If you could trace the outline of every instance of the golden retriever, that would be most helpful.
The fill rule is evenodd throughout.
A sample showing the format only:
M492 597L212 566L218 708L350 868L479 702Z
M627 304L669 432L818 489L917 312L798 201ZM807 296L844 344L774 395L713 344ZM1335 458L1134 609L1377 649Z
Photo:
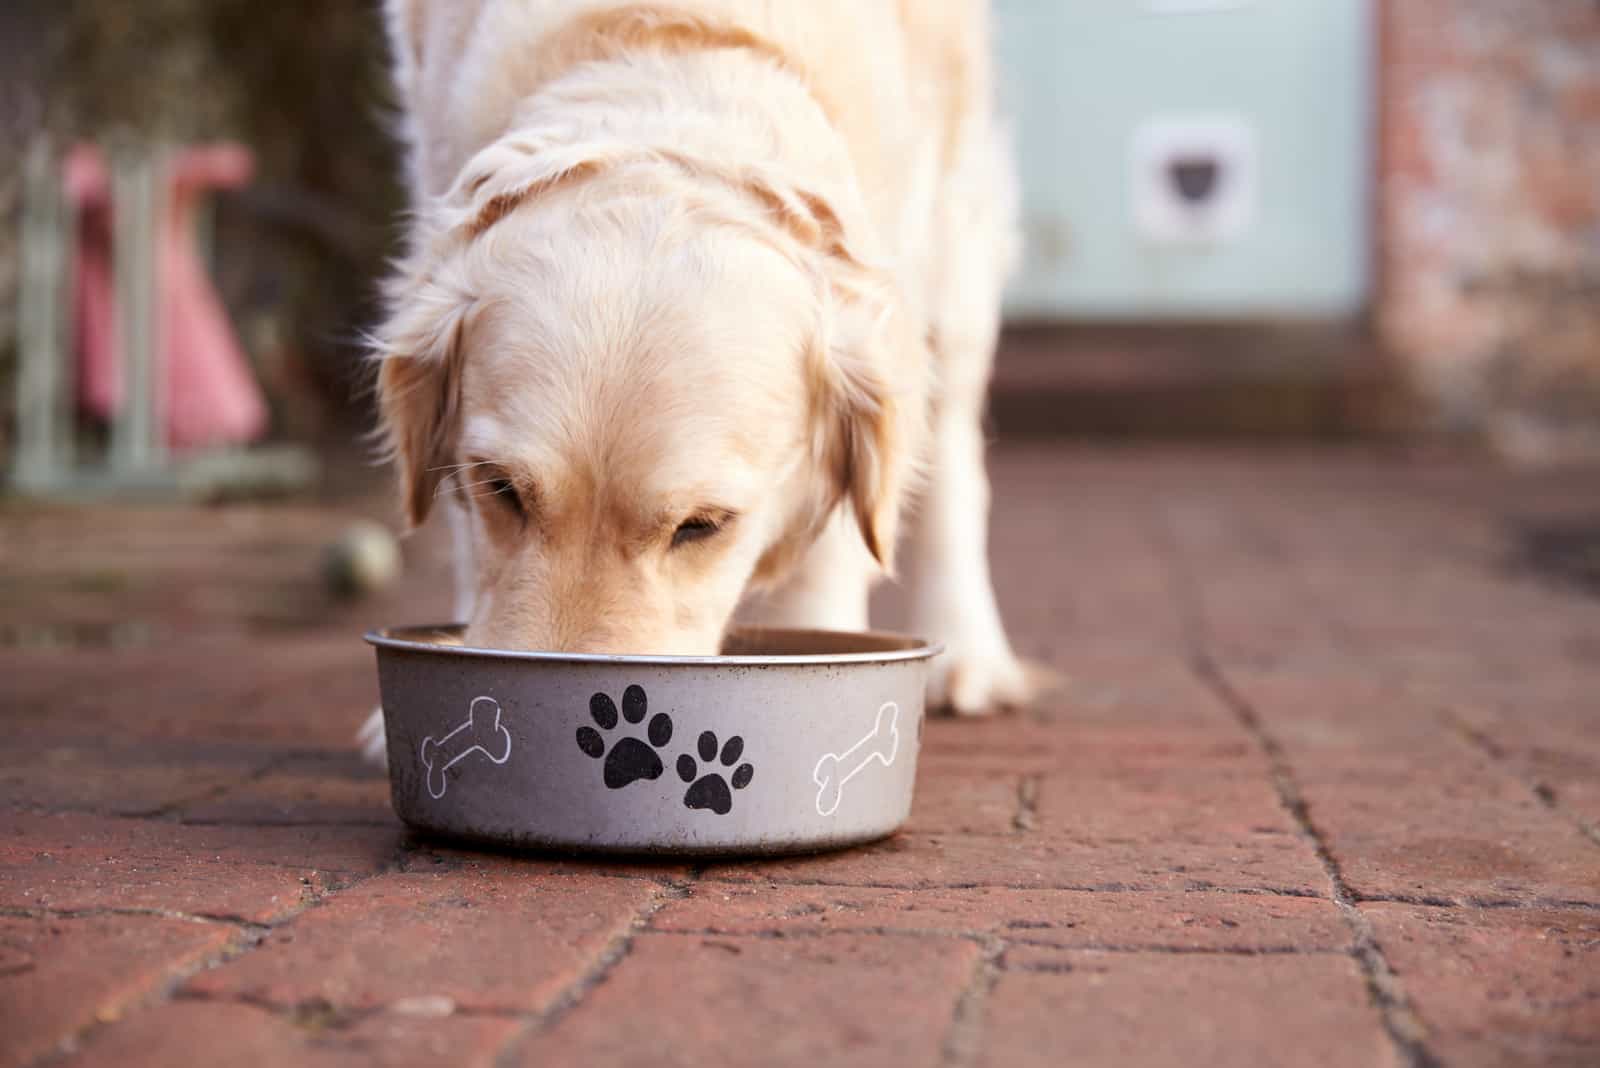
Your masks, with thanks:
M979 0L697 0L645 5L588 0L386 0L386 12L408 144L414 207L408 250L389 286L390 310L377 335L380 407L410 524L421 524L436 503L448 511L456 542L459 610L472 646L612 653L712 654L739 608L764 623L840 629L864 628L871 581L893 567L904 512L912 630L946 642L929 699L967 714L1024 699L1028 683L1003 631L987 568L988 493L980 419L996 341L1002 284L1014 254L1014 185L993 115L987 6ZM363 733L375 757L383 747L376 716Z

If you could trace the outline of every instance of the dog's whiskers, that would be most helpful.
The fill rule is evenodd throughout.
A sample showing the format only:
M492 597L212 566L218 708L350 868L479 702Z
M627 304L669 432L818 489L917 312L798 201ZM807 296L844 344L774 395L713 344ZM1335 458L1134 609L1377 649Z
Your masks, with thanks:
M457 472L469 468L488 464L492 461L476 461L461 463L442 465L424 469L430 473L437 472Z
M443 472L443 477L434 488L433 498L437 499L445 492L456 490L464 491L473 487L489 484L500 479L493 479L463 484L456 481L453 476L458 476L470 469L485 466L492 466L492 461L481 460L469 462L435 466L426 469L429 473Z
M509 485L508 480L501 478L495 478L472 483L460 484L457 488L464 491L477 487L499 483L505 483Z

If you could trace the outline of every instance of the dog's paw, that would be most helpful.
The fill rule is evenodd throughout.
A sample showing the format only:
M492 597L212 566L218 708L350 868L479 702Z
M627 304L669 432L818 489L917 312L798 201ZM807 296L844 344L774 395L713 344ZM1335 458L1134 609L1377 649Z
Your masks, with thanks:
M928 706L931 711L963 716L980 716L1003 710L1023 707L1061 684L1061 678L1049 668L1017 657L1009 648L977 649L952 643L947 645L946 652L934 662L928 689Z
M386 745L386 737L381 707L373 710L356 735L356 739L365 760L381 768L387 766Z

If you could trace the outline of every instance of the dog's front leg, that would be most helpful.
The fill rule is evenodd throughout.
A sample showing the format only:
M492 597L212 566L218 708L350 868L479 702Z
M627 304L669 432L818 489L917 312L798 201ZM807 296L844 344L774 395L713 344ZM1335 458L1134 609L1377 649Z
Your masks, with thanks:
M1006 636L993 590L987 550L990 487L985 467L981 420L984 382L966 383L951 377L935 413L930 444L928 482L912 523L907 574L911 623L916 633L944 641L947 651L935 664L929 697L930 705L969 715L1023 702L1029 697L1029 681Z
M467 506L454 494L449 494L444 507L451 538L454 622L465 623L471 620L475 604L475 572L470 513ZM380 765L386 764L386 739L381 706L372 711L358 732L357 739L364 757L370 762Z
M939 196L936 222L940 269L935 280L929 338L936 371L923 499L913 517L907 573L911 623L918 633L945 641L946 653L935 664L929 702L966 715L1025 702L1030 696L1030 679L1007 640L993 590L988 555L990 486L985 465L982 419L1000 328L1003 283L1014 257L1017 201L1009 158L994 128L972 127Z

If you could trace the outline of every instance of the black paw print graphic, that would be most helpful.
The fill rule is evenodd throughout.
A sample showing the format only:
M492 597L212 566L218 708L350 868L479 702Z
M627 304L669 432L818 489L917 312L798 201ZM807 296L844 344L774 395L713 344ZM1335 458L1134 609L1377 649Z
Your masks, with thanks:
M668 715L661 713L651 718L646 731L648 743L636 737L628 736L617 739L609 747L601 731L587 725L577 728L576 739L579 749L591 758L604 758L603 780L608 789L620 789L640 780L656 780L663 774L664 766L656 750L668 744L672 735L672 721ZM601 730L609 732L618 726L618 711L611 698L604 693L595 693L590 700L590 715ZM642 723L647 713L647 698L642 686L630 685L622 695L622 718L631 724Z
M677 759L677 771L683 781L690 784L684 795L684 805L691 809L709 809L716 814L724 815L731 811L733 798L729 783L721 773L715 772L699 775L699 766L693 756L684 753ZM700 734L697 745L701 762L710 765L718 756L718 741L715 733L709 730ZM720 763L725 767L733 767L743 753L744 740L738 735L729 737L721 749ZM753 766L748 762L739 765L731 774L731 790L741 790L748 786L753 776Z

